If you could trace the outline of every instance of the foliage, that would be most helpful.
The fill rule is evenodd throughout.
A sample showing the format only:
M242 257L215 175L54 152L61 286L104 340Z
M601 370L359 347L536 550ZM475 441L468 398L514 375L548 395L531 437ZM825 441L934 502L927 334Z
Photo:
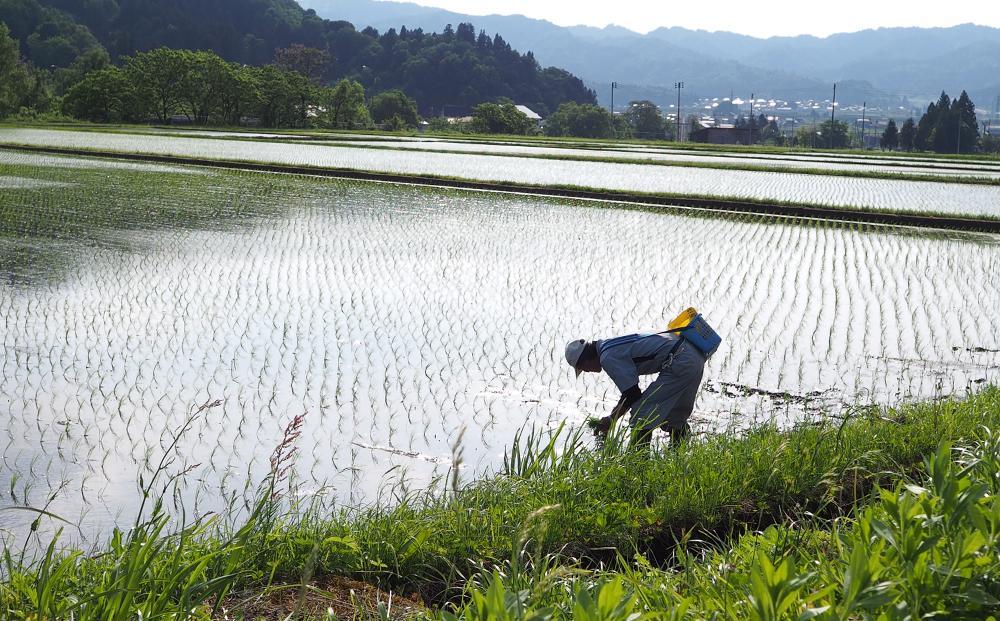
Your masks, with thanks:
M916 140L917 128L914 119L911 117L905 121L899 133L899 146L904 150L908 152L913 151L916 146Z
M674 570L658 569L640 555L634 563L596 572L568 571L547 558L512 559L508 573L495 570L471 581L465 602L455 613L439 612L439 619L632 619L636 618L746 620L800 620L835 621L851 619L992 619L1000 604L1000 478L1000 435L987 431L970 447L954 450L945 442L925 460L923 481L901 481L874 492L872 505L858 508L851 517L830 523L815 519L792 525L770 526L762 532L743 535L731 546L720 546L704 555L680 552ZM520 569L534 560L536 569Z
M403 28L382 33L370 28L358 32L349 22L320 19L313 11L305 11L293 0L113 0L0 0L0 14L11 26L14 36L26 42L22 50L37 66L67 67L81 55L103 45L114 61L140 52L164 48L212 51L229 62L260 67L275 60L283 69L300 73L319 85L343 78L359 81L369 92L400 89L418 101L425 111L439 112L446 106L458 107L463 114L480 102L508 97L545 115L564 101L595 103L595 96L578 78L558 68L542 68L531 53L517 53L499 34L490 38L467 23L434 34ZM67 90L71 84L63 81L58 90Z
M238 125L244 117L256 117L264 125L274 127L302 127L308 124L311 110L333 105L339 120L327 123L367 123L367 114L363 105L364 94L359 85L343 84L333 89L318 89L305 76L273 66L245 67L227 62L214 53L159 48L127 58L123 69L112 67L91 72L79 83L68 90L63 102L63 111L77 118L103 122L142 122L151 115L161 123L168 123L174 115L182 115L193 123Z
M630 101L625 111L621 116L631 130L631 135L640 139L663 139L666 123L658 107L650 100Z
M593 104L580 104L568 102L561 105L547 120L544 129L547 136L570 136L586 138L609 138L613 136L614 121L610 112L603 108Z
M62 102L63 112L79 119L107 123L134 120L137 112L135 91L124 71L113 67L90 72L84 79L69 89Z
M17 41L10 37L8 27L0 21L0 119L18 112L21 108L30 106L43 107L47 102L48 97L38 74L27 65L21 61Z
M817 148L847 148L851 143L850 127L845 122L828 120L818 125L802 125L796 131L796 142L800 147Z
M894 119L890 119L880 139L880 147L884 150L896 150L899 146L899 142L900 142L898 129Z
M919 150L932 150L938 153L972 152L977 148L980 136L978 122L975 112L975 106L965 91L954 101L943 90L937 102L931 103L917 125L914 147Z
M276 50L274 64L282 69L299 73L305 76L315 83L319 83L331 73L333 58L327 50L309 47L299 44L294 44L288 47Z
M473 117L472 128L474 132L488 134L511 134L522 135L527 134L534 128L534 124L528 116L516 108L514 104L508 100L495 103L485 103L477 105L473 110Z
M366 127L372 122L365 104L365 94L362 85L354 80L340 80L333 89L324 89L322 99L326 114L326 123L328 127L338 129L348 129Z
M996 154L1000 153L1000 135L986 134L981 138L981 148L985 153Z
M395 130L415 127L419 123L416 102L400 90L395 89L378 94L373 97L370 106L370 113L375 123L383 124L387 123Z

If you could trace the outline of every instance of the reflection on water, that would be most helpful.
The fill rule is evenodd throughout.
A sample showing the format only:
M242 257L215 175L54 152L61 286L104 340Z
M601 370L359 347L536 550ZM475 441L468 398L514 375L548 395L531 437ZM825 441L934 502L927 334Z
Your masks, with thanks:
M7 422L0 437L0 486L15 475L36 506L61 487L50 509L75 520L91 538L130 516L137 504L136 480L145 463L160 456L194 407L217 398L222 404L197 416L179 448L179 464L198 464L181 491L184 504L206 512L225 504L220 490L239 491L263 475L284 427L293 416L306 413L298 471L310 488L327 483L336 502L371 501L400 465L417 486L447 471L457 435L464 428L462 452L471 472L492 467L521 425L551 426L605 412L617 398L611 382L595 376L575 380L561 357L565 340L662 327L681 307L696 305L726 339L708 368L693 422L702 433L774 419L783 424L860 401L883 403L961 392L998 378L998 292L991 284L1000 264L1000 247L977 238L902 235L872 227L805 226L597 208L533 198L225 172L201 177L154 171L27 169L9 165L12 173L75 183L67 188L6 191L0 262L0 406ZM0 524L17 532L34 517L7 513Z
M399 149L378 149L282 142L14 128L0 128L0 144L23 144L201 158L230 161L261 162L299 166L311 166L421 175L439 175L489 181L502 181L549 186L571 185L634 192L649 192L748 198L861 208L953 214L1000 215L1000 186L990 186L769 172L640 165L635 164L508 157L487 154L473 155L442 152L409 152Z

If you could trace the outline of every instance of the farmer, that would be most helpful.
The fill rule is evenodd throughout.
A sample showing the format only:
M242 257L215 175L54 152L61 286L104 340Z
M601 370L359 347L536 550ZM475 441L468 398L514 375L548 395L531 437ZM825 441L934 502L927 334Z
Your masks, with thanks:
M656 334L635 334L599 341L574 340L567 344L565 351L566 360L576 371L577 378L582 372L606 372L621 392L621 398L610 414L590 424L598 437L606 436L613 422L631 410L630 423L636 445L648 446L653 430L660 428L669 432L672 443L676 444L689 434L688 418L691 414L707 358L715 349L705 354L690 340L681 334L667 332ZM659 375L643 392L639 387L639 375Z

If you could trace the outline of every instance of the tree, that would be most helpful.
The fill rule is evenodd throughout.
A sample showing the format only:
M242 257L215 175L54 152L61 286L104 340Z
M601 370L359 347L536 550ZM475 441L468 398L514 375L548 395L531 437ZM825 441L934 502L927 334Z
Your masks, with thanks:
M375 123L381 124L388 123L397 115L404 125L411 128L416 126L419 121L416 102L400 90L395 89L378 94L373 98L370 107L370 113Z
M880 139L880 147L885 150L896 150L899 145L899 133L895 121L891 118Z
M959 98L952 102L952 119L958 123L956 130L958 141L955 150L965 153L972 152L978 143L980 136L978 120L975 111L975 105L971 100L966 91L963 90Z
M213 52L184 52L184 60L186 64L186 70L181 81L178 85L178 97L187 117L198 124L206 124L213 120L221 122L226 116L221 105L227 91L236 88L236 69Z
M329 73L333 63L333 59L330 53L325 50L305 46L301 44L294 44L288 47L275 50L275 64L280 68L287 71L295 71L305 76L312 82L317 84Z
M18 50L19 46L18 42L9 36L9 30L4 23L0 21L0 119L18 111L26 102L28 94L32 87L32 77L26 66L21 62Z
M550 116L545 125L545 134L552 136L571 136L591 138L609 138L613 136L613 119L611 113L602 107L591 104L579 104L572 102L568 102L559 106L555 113Z
M631 101L621 116L631 130L632 136L642 139L664 139L665 122L659 108L650 100Z
M99 46L90 49L77 57L68 67L56 69L53 75L53 81L56 94L63 95L69 88L78 83L89 73L111 66L111 60L106 50Z
M914 142L914 148L917 150L926 150L933 148L934 131L938 125L942 114L946 114L951 105L950 98L943 90L940 96L938 102L929 104L927 110L918 122ZM944 140L944 135L938 139Z
M134 92L124 71L114 67L89 72L84 79L69 89L62 101L63 112L76 118L99 122L121 122L137 115L138 110L135 109Z
M271 127L306 127L310 103L315 93L314 87L304 75L294 71L285 71L273 65L252 69L254 76L254 111L264 125Z
M956 100L951 100L943 90L938 101L929 105L927 111L920 119L914 141L916 148L924 150L929 149L939 153L954 153L958 151L969 152L975 148L979 139L979 129L975 111L975 106L965 91Z
M900 131L899 138L899 143L901 148L906 151L913 151L915 147L915 142L917 130L915 120L911 117L905 121Z
M690 137L693 134L703 129L699 116L695 114L689 114L685 120L685 124L687 127L686 136Z
M365 103L365 96L363 86L357 81L343 79L333 89L326 89L324 99L328 126L332 128L347 129L365 126L371 121Z
M130 83L134 85L138 97L147 102L157 119L162 123L166 123L179 106L181 100L179 86L185 78L188 70L187 58L183 51L164 48L159 48L146 52L141 52L126 60L125 67Z
M775 119L771 119L767 124L762 127L760 138L761 142L778 146L783 146L785 141L780 129Z
M528 116L516 108L509 100L505 102L479 104L473 110L473 131L478 133L497 134L510 134L523 135L529 133L534 124Z
M819 137L817 143L820 147L840 148L844 148L850 145L850 128L847 123L841 121L829 120L822 123L819 127Z

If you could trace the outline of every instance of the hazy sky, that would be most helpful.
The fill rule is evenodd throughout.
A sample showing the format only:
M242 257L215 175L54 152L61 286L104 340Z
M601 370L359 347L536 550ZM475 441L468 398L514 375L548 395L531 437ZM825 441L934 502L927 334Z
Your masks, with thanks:
M966 0L952 4L931 3L926 0L839 0L832 2L813 0L772 0L761 2L726 0L677 2L668 0L631 0L626 2L555 0L410 0L422 5L439 7L467 14L520 14L548 20L563 26L582 24L603 27L611 22L643 33L661 26L681 26L694 29L723 30L756 36L810 34L818 36L889 26L950 26L968 22L1000 28L1000 0ZM820 11L824 12L822 18L813 15Z

